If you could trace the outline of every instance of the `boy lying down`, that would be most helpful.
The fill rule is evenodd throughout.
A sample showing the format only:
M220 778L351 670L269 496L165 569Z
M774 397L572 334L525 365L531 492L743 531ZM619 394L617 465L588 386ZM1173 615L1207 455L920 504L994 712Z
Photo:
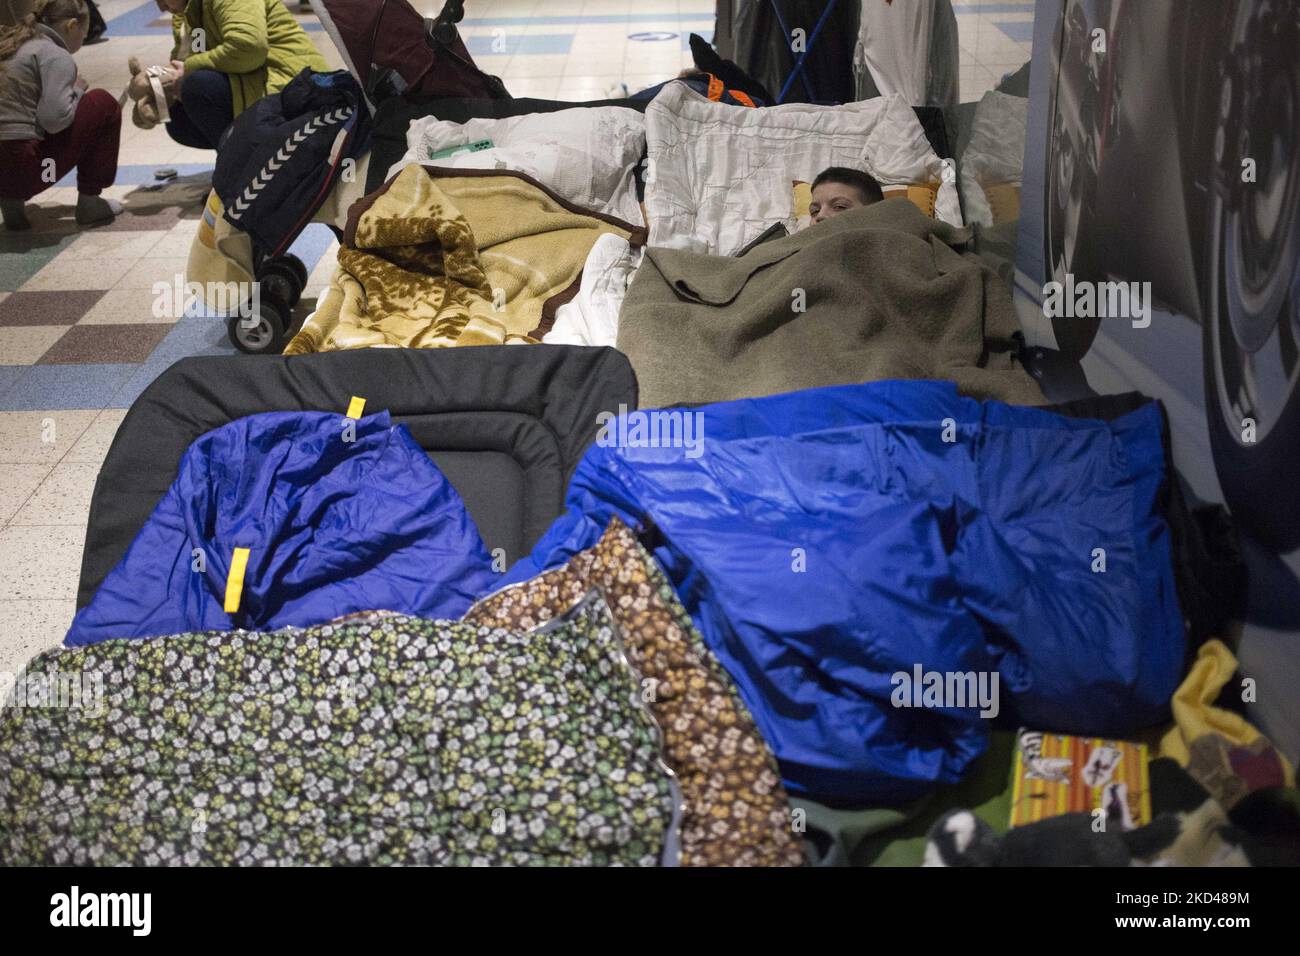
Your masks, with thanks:
M884 199L881 185L869 174L852 168L832 166L824 170L814 179L811 189L812 200L809 209L811 224L815 225L827 218L849 209L873 204Z
M884 199L881 186L873 177L862 171L847 167L832 166L827 168L817 175L811 186L811 202L809 208L809 221L805 223L801 218L797 230L807 228L848 209L871 205ZM775 223L738 251L735 256L743 256L756 247L770 240L780 238L790 233L783 223Z

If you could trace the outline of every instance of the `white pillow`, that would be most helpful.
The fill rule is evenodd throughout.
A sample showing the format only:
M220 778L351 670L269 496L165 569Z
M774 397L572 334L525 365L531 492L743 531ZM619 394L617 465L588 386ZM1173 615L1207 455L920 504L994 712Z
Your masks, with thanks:
M643 223L635 188L634 169L644 150L645 128L643 115L632 109L611 106L571 109L496 119L474 118L462 124L424 116L410 122L407 133L408 152L389 170L390 177L406 165L413 163L468 169L505 169L524 173L583 209L599 211L635 225ZM490 148L431 159L435 152L490 140Z
M682 84L668 84L645 111L648 159L645 201L650 244L716 254L732 255L777 221L794 231L792 181L810 181L827 166L846 166L866 170L884 186L941 180L936 202L936 217L957 226L962 224L954 172L932 149L913 110L897 95L837 106L794 104L755 109L712 102Z
M983 186L984 182L998 182L1020 186L1026 137L1028 99L989 90L975 108L970 139L962 157L961 174L967 219L987 227L994 225L994 216Z

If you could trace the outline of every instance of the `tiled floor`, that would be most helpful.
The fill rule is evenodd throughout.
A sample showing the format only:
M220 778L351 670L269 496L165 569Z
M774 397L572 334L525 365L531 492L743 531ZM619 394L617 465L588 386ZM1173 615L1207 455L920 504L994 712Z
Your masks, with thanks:
M40 196L29 213L35 228L26 234L0 232L0 671L14 671L33 653L60 641L72 617L90 497L98 470L127 407L164 368L186 355L230 352L223 322L201 315L177 315L161 305L153 284L183 282L186 257L209 185L213 155L172 143L161 128L140 131L124 116L118 183L107 194L124 202L127 212L110 226L80 231L71 220L76 188L71 177ZM501 76L515 95L579 100L601 97L620 82L635 90L666 79L691 62L685 38L691 31L712 38L713 0L469 0L461 30L471 53L483 69ZM1034 3L957 0L962 100L973 101L1028 58ZM101 0L100 9L109 24L109 42L85 47L76 58L89 85L118 93L125 84L127 56L134 54L144 63L165 62L172 40L153 0ZM312 225L293 248L312 272L303 302L308 307L328 279L336 245L325 226ZM298 15L333 68L343 61L312 15ZM153 174L161 165L178 169L177 180L159 184Z

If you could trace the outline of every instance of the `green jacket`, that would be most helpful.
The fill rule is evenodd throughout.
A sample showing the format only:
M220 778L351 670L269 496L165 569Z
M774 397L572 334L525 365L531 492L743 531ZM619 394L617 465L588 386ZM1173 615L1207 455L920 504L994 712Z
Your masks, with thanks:
M184 59L187 73L206 68L227 74L232 88L234 115L238 115L268 93L277 92L305 67L318 71L328 71L327 64L306 33L280 0L190 0L183 14L173 16L174 59ZM196 31L202 28L202 43Z

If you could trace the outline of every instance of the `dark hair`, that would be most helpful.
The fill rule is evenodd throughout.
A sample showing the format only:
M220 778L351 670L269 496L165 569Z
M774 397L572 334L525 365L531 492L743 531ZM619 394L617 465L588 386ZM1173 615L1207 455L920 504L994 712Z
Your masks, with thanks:
M869 204L883 200L883 192L879 183L869 174L853 168L832 166L822 171L813 181L810 188L814 189L825 182L843 184L857 189L861 196L864 204Z

